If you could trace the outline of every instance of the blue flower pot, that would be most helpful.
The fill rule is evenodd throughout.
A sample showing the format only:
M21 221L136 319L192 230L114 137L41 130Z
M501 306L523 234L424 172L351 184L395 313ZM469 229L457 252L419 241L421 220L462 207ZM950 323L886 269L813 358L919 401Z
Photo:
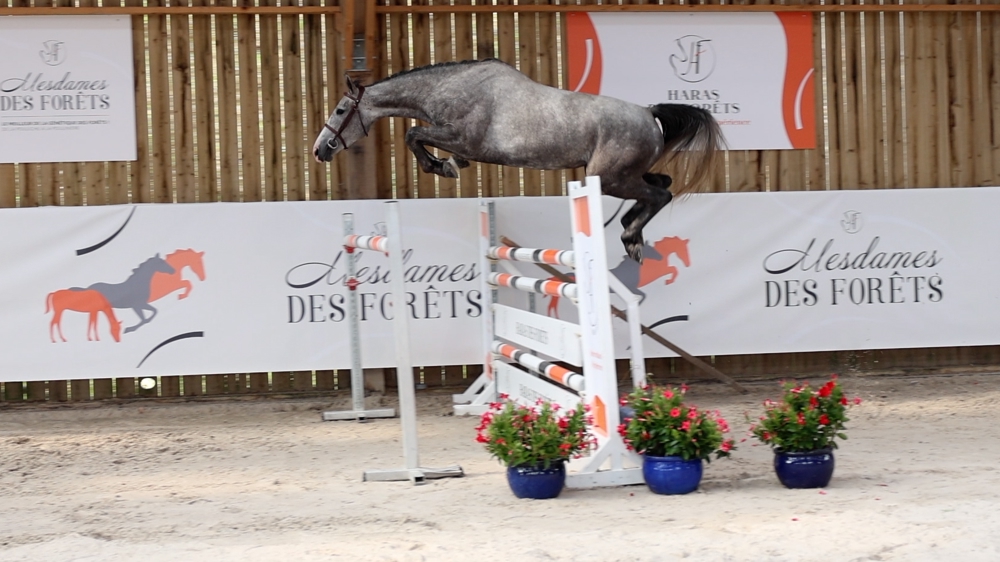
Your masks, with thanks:
M643 475L648 488L654 493L671 495L686 494L697 489L703 476L703 463L702 459L686 460L679 456L672 456L660 457L647 455L643 457Z
M557 497L561 492L564 486L566 478L565 464L563 460L551 461L549 468L544 468L544 464L523 466L512 466L507 468L507 477L510 488L516 497L534 499L549 499Z
M834 472L835 462L832 447L806 452L786 452L775 449L774 466L778 479L785 487L793 489L822 488L828 485Z

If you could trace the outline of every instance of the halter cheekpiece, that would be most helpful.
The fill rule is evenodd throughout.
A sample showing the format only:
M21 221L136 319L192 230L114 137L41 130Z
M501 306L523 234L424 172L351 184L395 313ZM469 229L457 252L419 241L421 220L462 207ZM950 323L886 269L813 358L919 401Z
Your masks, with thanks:
M352 96L350 92L345 92L345 97L349 99L353 103L337 130L330 126L329 123L324 123L324 128L329 130L344 148L348 148L347 144L342 137L342 133L350 123L352 119L357 115L365 136L368 137L368 131L364 124L363 120L360 116L359 105L365 91L365 86L357 83L358 96ZM336 146L330 146L330 141L328 141L328 145L332 150Z

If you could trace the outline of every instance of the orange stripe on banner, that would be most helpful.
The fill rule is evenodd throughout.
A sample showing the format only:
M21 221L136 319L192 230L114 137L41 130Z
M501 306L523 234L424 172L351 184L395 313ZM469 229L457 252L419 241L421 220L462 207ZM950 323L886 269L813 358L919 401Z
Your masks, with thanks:
M566 14L568 83L568 87L574 91L600 95L600 89L602 77L602 61L601 50L598 35L590 17L587 13L576 12Z
M577 231L588 237L591 237L589 213L589 202L586 196L574 199L573 203L573 207L577 230Z
M594 421L593 427L597 433L604 437L608 437L608 427L606 406L599 396L595 396L592 405L592 409L591 413L593 417Z
M793 149L808 149L817 147L814 97L815 83L812 14L805 12L779 12L775 14L784 28L787 48L787 58L782 97L782 110L785 128Z

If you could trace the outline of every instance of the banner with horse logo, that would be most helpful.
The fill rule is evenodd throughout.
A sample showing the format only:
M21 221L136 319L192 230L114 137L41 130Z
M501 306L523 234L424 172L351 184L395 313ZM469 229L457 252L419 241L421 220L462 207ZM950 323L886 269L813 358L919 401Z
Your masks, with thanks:
M386 234L382 201L325 201L285 203L226 203L2 209L0 217L0 380L11 381L349 368L350 364L342 214L353 213L358 234ZM641 298L642 323L695 355L714 355L1000 344L1000 302L993 280L1000 275L1000 257L992 247L1000 228L992 212L1000 203L1000 188L976 188L704 194L674 202L647 227L642 264L628 258L619 242L622 201L603 198L609 270ZM402 309L409 316L415 365L475 364L481 361L477 199L402 200L401 206L407 300ZM393 367L393 316L399 311L391 299L389 261L381 252L361 251L357 256L363 364L367 367ZM497 200L497 234L525 247L569 249L571 231L564 197L514 197ZM577 307L563 298L507 292L507 304L575 322ZM627 358L625 323L614 321L618 357ZM674 355L648 338L643 345L649 358ZM543 279L550 275L531 264L517 264L524 275Z
M816 148L815 74L813 64L812 15L805 12L747 13L672 13L568 13L567 30L569 89L619 98L642 105L673 103L693 105L709 110L720 124L730 149L743 150Z
M353 212L358 233L384 234L384 204L378 201L297 203L157 205L4 209L0 215L0 353L0 380L22 380L348 368L350 364L345 279L347 253L343 250L342 213ZM480 309L476 260L474 201L405 201L403 220L408 301L402 308L415 321L414 359L421 364L440 364L440 360L472 363L479 359L478 339L463 345L469 334L478 334ZM367 367L394 366L391 319L396 312L389 287L392 276L385 254L362 250L357 255L363 358Z

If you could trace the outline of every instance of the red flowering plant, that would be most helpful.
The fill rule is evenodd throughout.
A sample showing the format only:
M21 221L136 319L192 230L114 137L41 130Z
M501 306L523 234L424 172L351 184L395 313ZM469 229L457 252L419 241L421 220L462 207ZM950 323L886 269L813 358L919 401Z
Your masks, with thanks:
M553 462L577 458L589 452L596 444L596 440L588 429L591 419L586 407L567 410L561 413L559 405L541 399L537 400L535 406L527 406L510 401L507 395L500 394L501 402L491 403L489 410L482 415L480 425L476 427L477 433L476 441L482 443L490 454L508 467L541 465L548 469Z
M818 389L814 389L807 383L783 383L784 395L779 403L769 399L764 402L765 412L750 428L750 434L762 442L784 452L806 452L829 448L837 448L836 438L847 439L844 426L849 419L845 414L849 406L862 403L860 398L849 399L844 393L836 375L832 375L831 379Z
M701 410L684 402L687 386L668 388L647 385L635 390L621 401L622 405L631 410L624 418L618 429L628 448L644 455L661 457L668 456L678 456L686 460L698 459L711 461L711 455L715 454L716 458L727 457L734 448L734 440L725 438L725 434L729 432L728 422L717 411Z

